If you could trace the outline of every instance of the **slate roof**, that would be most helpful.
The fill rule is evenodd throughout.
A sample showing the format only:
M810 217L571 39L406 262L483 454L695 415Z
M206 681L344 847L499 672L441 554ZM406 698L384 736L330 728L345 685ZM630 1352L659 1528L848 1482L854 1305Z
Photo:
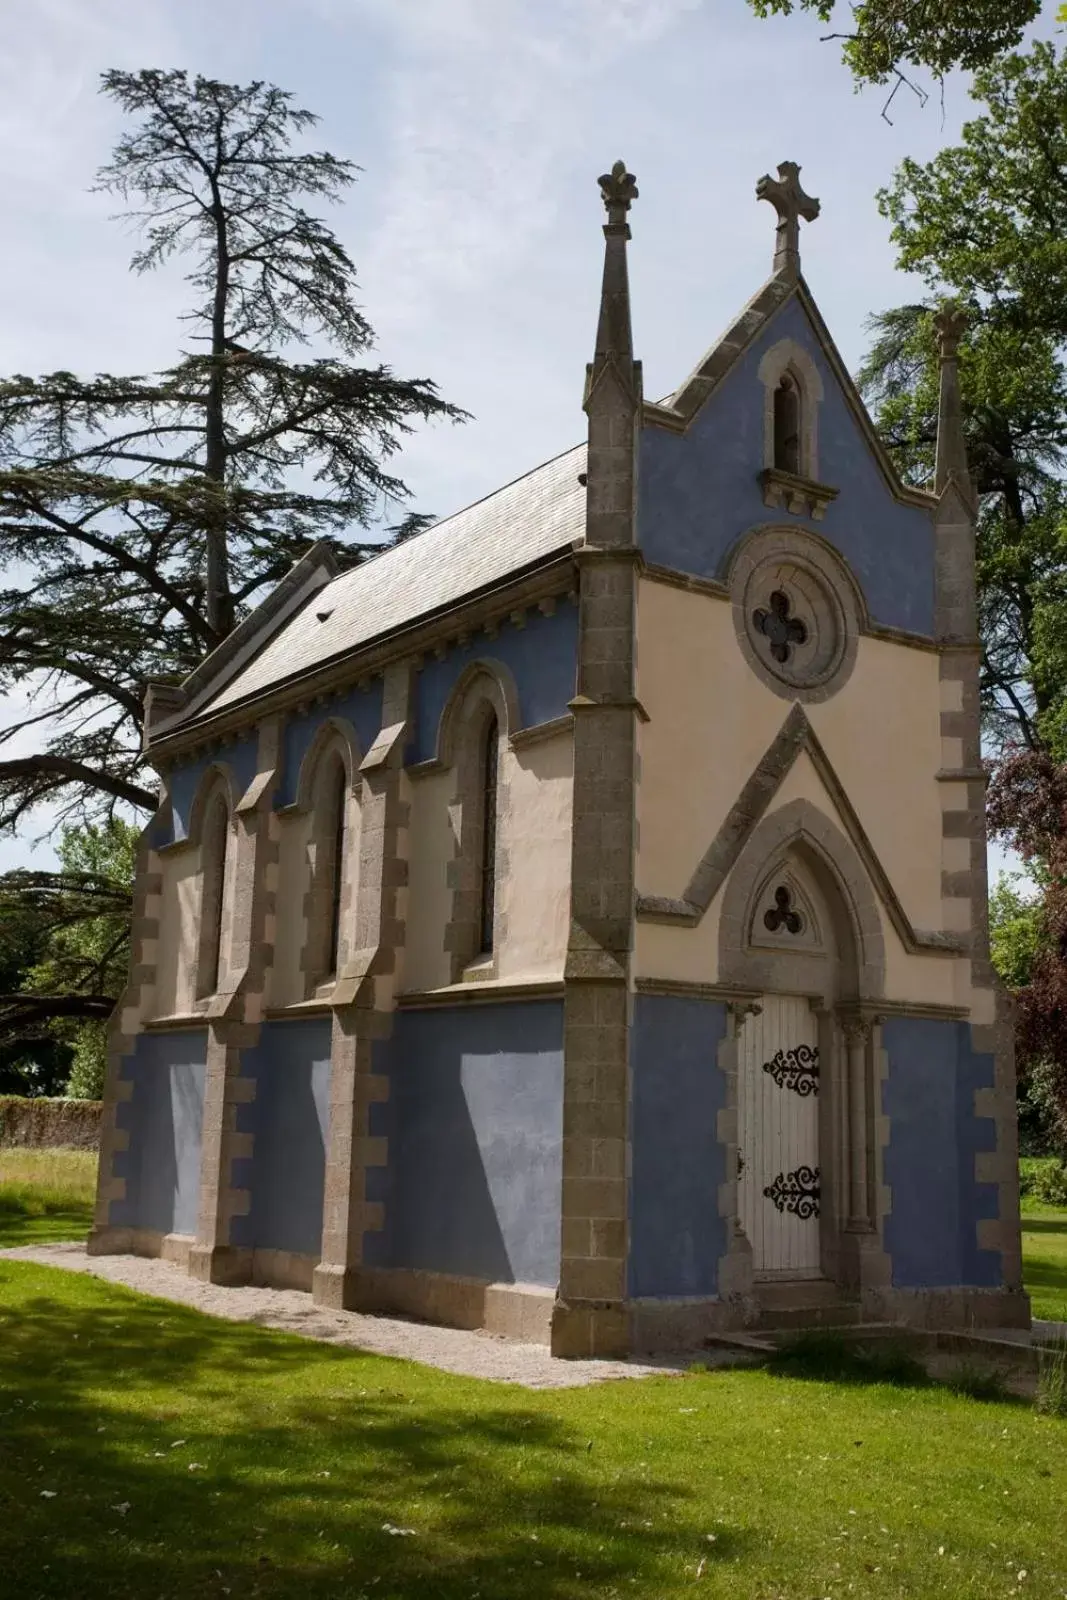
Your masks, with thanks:
M198 716L234 703L435 612L567 548L584 537L586 493L577 476L585 471L586 447L583 443L397 546L332 579L309 600L216 695L195 709Z

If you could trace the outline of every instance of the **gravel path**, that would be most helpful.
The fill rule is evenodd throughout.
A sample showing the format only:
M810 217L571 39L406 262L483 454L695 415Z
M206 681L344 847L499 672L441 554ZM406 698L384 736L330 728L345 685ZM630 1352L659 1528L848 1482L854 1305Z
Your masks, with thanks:
M478 1331L459 1330L383 1316L329 1310L316 1306L307 1293L260 1287L227 1287L205 1284L191 1278L170 1262L130 1255L89 1257L83 1246L72 1242L0 1250L0 1257L85 1273L228 1320L244 1321L330 1343L346 1345L377 1354L413 1360L457 1374L540 1389L574 1387L611 1379L636 1378L684 1370L687 1362L651 1365L620 1361L566 1360L552 1357L545 1346L518 1343ZM700 1353L706 1365L715 1364L714 1352Z

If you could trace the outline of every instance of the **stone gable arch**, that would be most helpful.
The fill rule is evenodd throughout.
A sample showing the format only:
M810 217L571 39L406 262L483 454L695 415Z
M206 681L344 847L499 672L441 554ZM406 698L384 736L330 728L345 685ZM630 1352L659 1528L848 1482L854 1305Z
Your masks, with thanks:
M885 979L885 942L875 891L855 849L843 833L810 801L798 798L765 816L748 838L724 885L719 934L719 981L750 989L778 988L789 969L789 954L748 948L747 935L755 904L774 861L795 853L817 885L830 916L839 974L835 985L839 998L857 1001L875 1000L883 996ZM802 966L795 976L807 976Z

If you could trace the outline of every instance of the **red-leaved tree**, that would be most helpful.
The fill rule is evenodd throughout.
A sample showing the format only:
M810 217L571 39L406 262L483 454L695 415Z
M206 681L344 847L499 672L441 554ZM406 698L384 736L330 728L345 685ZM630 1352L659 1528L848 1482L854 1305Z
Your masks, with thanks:
M1042 936L1034 958L1028 984L1017 990L1016 1045L1018 1066L1021 1077L1043 1064L1055 1109L1061 1141L1067 1144L1067 765L1056 761L1047 751L1021 749L1011 752L998 764L990 784L987 815L990 834L1014 848L1031 866L1039 866L1046 883L1041 914Z

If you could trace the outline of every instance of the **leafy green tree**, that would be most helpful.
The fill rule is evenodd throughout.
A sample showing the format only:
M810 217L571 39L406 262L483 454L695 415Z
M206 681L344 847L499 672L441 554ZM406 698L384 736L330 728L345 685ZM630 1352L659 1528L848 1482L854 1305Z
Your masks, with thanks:
M64 829L58 848L61 869L51 892L44 895L53 928L45 957L27 975L27 1001L37 998L51 1035L71 1048L71 1070L66 1092L76 1098L100 1098L106 1065L106 1020L125 984L129 959L130 905L139 830L116 816L103 825ZM79 1016L73 1002L84 996L85 1012Z
M1063 466L1067 440L1067 381L1057 348L1048 336L1002 327L979 303L971 303L969 329L960 350L960 376L969 462L979 501L977 540L980 632L983 646L981 685L987 739L995 750L1020 742L1032 748L1053 736L1067 698L1067 653L1062 636L1067 579ZM931 481L937 424L938 366L932 302L899 307L872 319L873 342L858 378L886 444L906 481L919 485Z
M373 330L357 303L355 268L337 237L304 204L338 202L356 179L353 163L300 147L317 120L283 91L260 81L238 86L177 71L105 72L101 88L130 118L98 185L124 202L142 237L132 267L140 273L184 261L189 295L185 341L170 368L150 375L80 377L67 371L0 381L0 567L7 566L9 587L0 593L0 688L35 692L39 703L0 732L0 744L33 729L40 747L0 762L0 826L12 827L44 800L87 818L112 815L117 805L153 810L155 792L142 776L141 705L145 680L185 675L315 539L326 538L349 565L375 547L354 536L407 494L386 464L417 421L461 418L427 379L400 379L382 364L358 364L373 348Z
M1021 995L1025 1009L1029 987L1046 954L1045 899L1048 889L1048 874L1038 865L1032 874L1018 872L1002 875L990 894L990 937L993 966L1009 989ZM1062 1148L1056 1097L1056 1072L1047 1059L1032 1061L1022 1057L1019 1062L1017 1097L1020 1149L1024 1155L1047 1155L1059 1153Z
M1018 750L1000 762L989 788L988 813L991 834L1004 840L1021 855L1043 891L1040 901L1029 907L1009 889L991 903L993 959L1006 976L1024 979L1016 988L1016 1042L1022 1098L1033 1112L1031 1127L1062 1154L1067 1153L1067 766L1045 751Z
M971 327L961 352L961 377L970 464L980 499L978 546L986 733L1000 750L1015 743L1067 753L1067 491L1063 473L1067 434L1067 382L1064 365L1067 311L1067 63L1050 44L1037 44L1029 53L1003 58L976 75L972 93L982 113L965 125L961 141L924 165L906 159L879 198L903 267L922 275L931 293L925 304L900 307L874 320L875 340L860 379L887 442L910 481L929 479L936 425L937 365L929 312L946 292L965 306Z
M0 926L33 930L34 960L22 967L17 985L0 994L0 1038L43 1041L62 1046L67 1091L77 1097L97 1097L102 1089L106 1052L105 1025L125 983L129 957L130 903L138 829L117 816L103 824L63 829L58 848L60 871L10 873L0 883Z
M991 891L989 901L991 954L994 966L1003 982L1011 989L1020 989L1029 984L1043 937L1043 903L1034 878L1021 872L1003 873Z
M924 165L907 158L879 199L882 212L890 221L900 267L920 274L932 288L947 285L968 305L981 305L998 326L1050 338L1059 347L1067 334L1067 62L1051 43L1041 42L1025 54L1012 54L977 74L970 94L983 110L964 126L962 140Z
M842 7L833 0L747 0L751 8L760 18L808 11L822 24L836 24L846 9L849 20L845 32L835 28L823 38L842 42L842 59L859 86L904 79L907 69L927 68L939 79L955 68L971 71L984 67L1020 44L1025 28L1040 15L1041 0L860 0Z
M9 1026L0 1025L0 1093L32 1096L62 1093L69 1077L71 1053L70 1047L29 1023L19 1024L13 1017ZM0 995L8 995L24 988L29 970L45 955L50 932L44 919L33 906L6 898L0 892ZM6 1003L0 999L0 1016Z

